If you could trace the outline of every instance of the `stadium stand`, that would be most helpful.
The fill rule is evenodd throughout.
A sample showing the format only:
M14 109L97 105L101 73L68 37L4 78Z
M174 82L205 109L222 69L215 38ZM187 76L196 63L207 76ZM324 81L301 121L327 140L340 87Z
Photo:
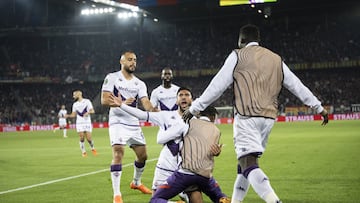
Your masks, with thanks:
M195 70L217 70L231 50L237 47L237 38L240 25L251 22L258 24L265 36L262 44L279 53L287 64L299 77L320 99L326 105L332 106L334 112L349 112L351 104L360 103L360 94L353 94L360 88L360 28L352 26L356 23L352 16L326 15L324 18L324 13L315 13L313 17L285 16L275 16L268 20L262 20L246 18L233 21L220 19L214 20L176 23L159 25L156 27L135 25L120 29L98 26L57 26L64 23L54 19L46 25L27 26L25 22L20 23L21 29L1 29L0 76L1 98L0 123L11 124L35 123L40 124L57 123L56 113L61 104L65 103L68 110L71 110L72 97L71 92L75 89L81 89L86 97L93 101L97 114L93 121L105 121L107 110L100 106L99 94L105 74L119 69L118 61L120 52L129 49L137 52L138 62L137 74L147 82L149 94L159 82L159 73L164 66L171 66L175 73L175 83L191 87L195 96L199 96L213 76L214 71L201 75ZM281 113L285 113L285 107L298 106L302 103L284 90L280 98ZM214 104L218 106L231 106L232 98L230 89Z

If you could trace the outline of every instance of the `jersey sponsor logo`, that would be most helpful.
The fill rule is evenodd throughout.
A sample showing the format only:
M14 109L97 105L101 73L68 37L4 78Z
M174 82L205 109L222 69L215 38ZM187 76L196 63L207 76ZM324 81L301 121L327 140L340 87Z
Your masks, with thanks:
M135 89L124 88L120 86L121 87L116 88L120 90L118 91L125 91L131 93L136 94L139 92L137 91L139 90Z

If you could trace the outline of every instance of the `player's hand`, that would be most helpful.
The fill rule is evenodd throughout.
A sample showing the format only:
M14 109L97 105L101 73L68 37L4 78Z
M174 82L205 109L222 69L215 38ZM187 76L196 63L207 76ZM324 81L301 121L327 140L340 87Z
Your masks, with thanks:
M114 94L110 94L109 99L109 106L112 107L120 107L122 103L122 100L120 96L118 97L117 98Z
M221 152L221 147L222 149L223 144L213 144L212 146L211 144L210 151L211 155L214 156L219 156Z
M325 125L324 126L329 122L328 115L328 113L325 109L320 113L323 118L323 121L321 125Z
M182 120L183 119L185 123L189 123L189 121L193 116L193 114L188 110L190 109L188 109L184 111L182 116Z
M135 100L135 98L128 98L123 102L127 105L128 105L132 104Z

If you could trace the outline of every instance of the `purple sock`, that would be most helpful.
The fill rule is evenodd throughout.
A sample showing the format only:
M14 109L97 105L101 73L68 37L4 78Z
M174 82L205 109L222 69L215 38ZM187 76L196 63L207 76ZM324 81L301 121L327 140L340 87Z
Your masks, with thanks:
M119 165L111 165L110 170L111 172L118 171L122 171L122 164L117 164Z
M143 168L145 166L145 162L143 163L135 161L134 160L134 165L138 168Z

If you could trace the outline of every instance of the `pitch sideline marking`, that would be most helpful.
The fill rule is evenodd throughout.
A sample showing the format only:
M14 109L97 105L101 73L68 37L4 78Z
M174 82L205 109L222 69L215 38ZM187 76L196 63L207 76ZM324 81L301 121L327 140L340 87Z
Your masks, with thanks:
M108 169L104 169L79 175L67 177L68 178L63 178L55 180L45 182L28 186L18 188L5 191L0 191L0 195L13 192L24 190L36 187L47 185L54 183L65 181L82 177L99 173L110 170L107 168ZM129 163L122 166L125 167L132 166L133 164L134 163ZM151 162L157 160L157 158L152 159L146 161L148 162Z

